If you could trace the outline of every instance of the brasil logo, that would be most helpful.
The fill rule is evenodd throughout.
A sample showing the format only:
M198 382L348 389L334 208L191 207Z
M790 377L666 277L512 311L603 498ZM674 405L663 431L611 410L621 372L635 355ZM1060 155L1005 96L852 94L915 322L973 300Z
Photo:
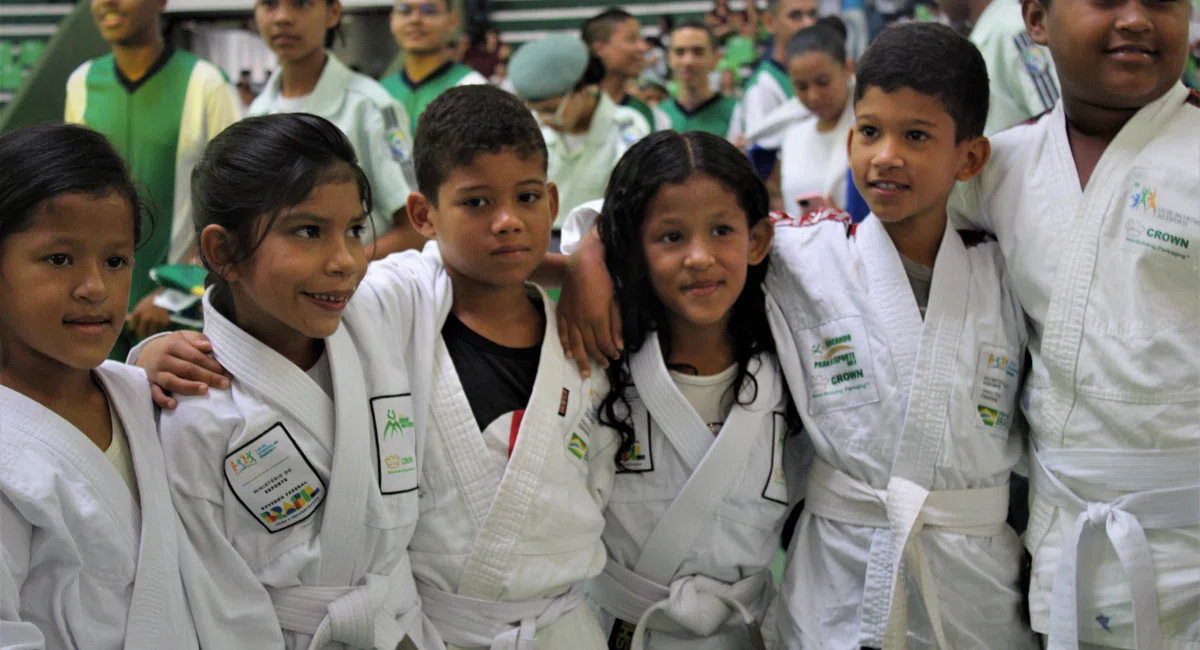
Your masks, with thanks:
M588 448L587 444L578 434L572 433L571 437L568 443L568 451L573 455L582 460L586 460Z
M316 488L306 483L294 493L289 501L285 501L272 507L268 511L260 512L260 517L268 523L274 523L296 512L300 511L317 497L321 492L320 488Z

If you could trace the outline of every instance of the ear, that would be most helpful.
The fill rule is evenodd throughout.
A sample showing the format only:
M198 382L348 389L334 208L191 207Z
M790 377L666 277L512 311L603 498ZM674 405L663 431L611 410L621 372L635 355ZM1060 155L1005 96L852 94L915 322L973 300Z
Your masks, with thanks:
M774 34L777 26L777 19L774 9L768 9L767 11L763 12L762 17L763 24L768 33Z
M199 245L203 258L214 272L228 283L237 280L240 276L237 265L232 262L233 256L233 245L232 234L222 226L216 225L208 225L201 232L199 238Z
M957 181L968 181L977 176L984 168L990 157L991 150L989 141L986 137L980 136L964 142L958 145L962 154L959 168L956 174Z
M560 206L560 200L559 191L557 185L552 182L547 182L547 196L549 200L550 213L551 217L551 223L557 220Z
M848 57L846 62L845 69L846 72L849 77L853 77L855 70L855 61Z
M769 217L759 220L750 230L750 235L749 264L755 266L762 263L769 253L773 239L774 229L773 223Z
M398 44L399 42L399 35L401 31L400 16L395 10L389 12L389 22L390 30Z
M853 139L855 134L855 130L852 125L847 134L846 147L846 152L849 159L851 152L851 147ZM850 97L848 101L852 102L854 97Z
M411 192L407 201L407 210L408 216L415 230L428 239L437 239L436 227L432 220L432 216L436 209L429 198L420 192Z
M457 4L452 0L448 4L449 8L448 15L448 20L449 30L451 34L458 32L461 20L461 16L455 5ZM463 36L463 41L468 40L464 34Z
M1022 0L1022 11L1026 27L1026 31L1034 42L1040 45L1047 45L1046 30L1045 24L1048 12L1042 0Z
M325 26L327 30L335 27L339 24L343 11L343 6L341 0L333 0L333 2L328 6L326 24Z

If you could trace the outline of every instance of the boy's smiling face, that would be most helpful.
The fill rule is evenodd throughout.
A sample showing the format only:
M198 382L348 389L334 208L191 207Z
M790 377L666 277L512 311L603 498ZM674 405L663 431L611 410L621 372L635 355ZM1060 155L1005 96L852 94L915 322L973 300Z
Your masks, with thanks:
M1065 100L1072 100L1101 108L1135 110L1157 99L1180 80L1186 59L1190 11L1189 0L1050 0L1024 0L1023 7L1028 31L1035 42L1048 45L1054 60Z
M855 105L856 121L849 138L849 160L856 186L876 216L886 224L924 218L928 215L944 219L947 201L955 181L971 179L981 170L991 150L987 138L977 137L956 142L956 122L937 97L925 95L910 88L900 88L890 94L877 87L869 87Z

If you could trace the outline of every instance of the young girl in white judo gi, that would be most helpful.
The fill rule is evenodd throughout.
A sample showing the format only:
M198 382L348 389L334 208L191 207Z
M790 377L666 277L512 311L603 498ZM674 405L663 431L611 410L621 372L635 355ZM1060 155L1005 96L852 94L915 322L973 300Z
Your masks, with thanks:
M775 591L769 568L790 506L799 500L802 436L792 436L799 428L774 351L762 287L772 236L767 190L744 155L720 137L703 132L656 132L630 149L615 170L600 215L580 209L571 217L580 231L600 240L620 308L626 354L606 370L611 388L601 404L599 421L621 434L618 473L606 513L604 540L610 555L604 573L589 586L589 597L600 607L604 631L615 648L761 648L759 630Z
M172 495L189 537L208 568L209 579L188 587L199 619L222 635L204 643L213 647L241 647L242 634L272 629L287 648L325 647L329 643L356 648L442 648L441 639L422 615L406 548L416 523L428 380L432 357L426 350L446 312L426 290L437 290L440 265L414 252L367 267L368 251L363 242L371 200L371 189L348 140L334 124L313 115L291 114L245 119L212 141L194 176L193 194L198 241L212 280L204 298L205 333L216 361L232 376L231 388L199 397L179 397L177 409L162 414L161 429ZM157 378L166 363L158 357L184 336L178 333L143 344L143 362Z
M170 500L149 387L141 370L106 360L125 323L134 252L143 233L141 204L125 163L102 135L82 127L56 125L29 128L0 137L0 304L0 647L67 649L198 648L182 582L199 566L180 542L183 535Z
M848 158L858 186L875 214L851 229L848 218L819 220L811 227L778 227L766 279L768 312L783 370L816 455L807 483L805 509L792 542L778 612L780 643L785 648L1030 648L1034 641L1021 616L1020 545L1006 523L1009 478L1020 454L1021 438L1013 420L1025 343L1024 321L996 245L947 227L946 201L956 181L972 178L986 162L988 147L983 135L988 92L984 62L972 44L942 25L914 24L885 30L860 61Z
M1200 418L1200 292L1200 94L1179 82L1188 56L1189 24L1200 12L1194 2L1031 0L1023 4L1030 39L1050 50L1063 95L1052 111L994 136L992 163L951 205L980 227L995 233L1012 269L1014 288L1031 324L1031 367L1021 402L1032 436L1029 527L1023 539L1032 559L1029 607L1033 627L1056 650L1084 645L1147 649L1200 647Z

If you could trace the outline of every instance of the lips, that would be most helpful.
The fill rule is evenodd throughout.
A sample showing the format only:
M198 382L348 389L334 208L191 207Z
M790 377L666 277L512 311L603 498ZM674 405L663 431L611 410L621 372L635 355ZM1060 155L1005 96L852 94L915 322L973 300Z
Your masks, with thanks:
M892 194L910 190L911 186L897 181L885 180L868 181L868 187L876 192L886 194Z
M1105 54L1110 57L1120 60L1133 62L1142 61L1147 61L1157 56L1158 52L1157 50L1148 46L1139 44L1122 44L1117 46L1106 49Z
M110 316L90 315L84 315L75 317L63 318L63 324L77 334L88 336L97 336L102 335L109 330L112 324L112 320Z
M94 325L111 323L111 317L99 315L94 315L90 316L87 315L83 316L64 318L63 322L70 325Z
M121 24L124 20L124 15L117 12L106 11L99 14L99 22L102 27L110 28Z
M307 300L316 306L327 311L340 312L345 308L353 292L344 292L323 293L307 292L300 292Z
M300 41L299 37L288 34L278 34L271 37L271 41L273 44L284 45L291 45L299 42Z
M493 250L491 254L494 256L517 256L530 251L529 247L519 246L504 246Z
M684 285L681 290L685 293L700 297L704 297L711 296L724 283L719 281L703 281Z

